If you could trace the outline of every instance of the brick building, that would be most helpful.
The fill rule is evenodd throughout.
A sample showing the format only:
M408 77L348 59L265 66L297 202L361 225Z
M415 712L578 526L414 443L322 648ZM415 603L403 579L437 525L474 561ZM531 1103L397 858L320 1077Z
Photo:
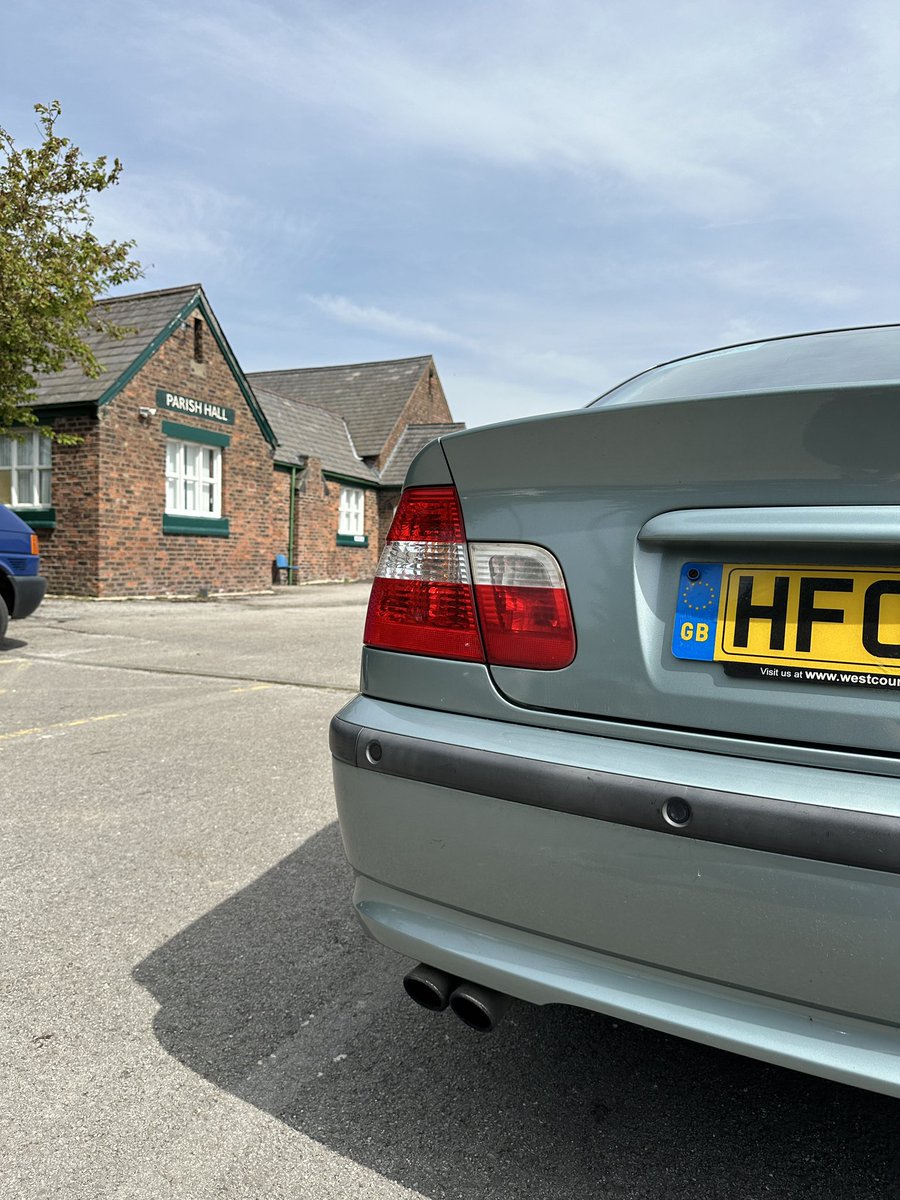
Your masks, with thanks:
M83 439L78 445L64 446L28 431L22 440L0 439L0 494L40 535L44 570L51 592L105 597L256 590L270 581L271 539L269 508L275 438L199 285L104 300L98 306L99 316L129 330L120 340L94 330L87 336L104 371L98 379L87 379L76 365L40 379L35 408L43 424Z
M76 365L40 379L34 411L57 434L76 434L80 443L68 447L24 429L21 438L0 438L0 501L13 507L40 535L44 569L51 592L108 597L263 591L272 584L274 555L284 553L290 561L289 579L363 579L372 576L405 469L421 441L455 429L432 358L281 372L244 375L199 284L101 300L97 315L128 330L120 339L92 330L87 336L104 371L98 379L87 379Z
M431 439L464 427L453 421L432 357L421 357L360 364L251 373L247 376L279 443L274 455L280 479L274 508L281 514L276 537L300 579L371 578L399 497L406 469L416 453ZM294 487L293 519L289 497Z

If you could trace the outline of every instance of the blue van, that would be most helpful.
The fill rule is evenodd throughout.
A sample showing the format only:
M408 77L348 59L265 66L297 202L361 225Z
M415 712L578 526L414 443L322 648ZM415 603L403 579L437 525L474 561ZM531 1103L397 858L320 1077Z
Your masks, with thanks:
M0 503L0 643L5 637L9 620L27 617L35 611L43 599L46 589L46 581L39 573L40 560L38 538L21 518Z

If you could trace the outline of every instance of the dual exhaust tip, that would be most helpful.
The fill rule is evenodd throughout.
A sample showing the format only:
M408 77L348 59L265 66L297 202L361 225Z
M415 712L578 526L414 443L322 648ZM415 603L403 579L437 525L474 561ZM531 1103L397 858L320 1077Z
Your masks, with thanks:
M474 983L466 982L425 964L420 964L404 976L403 985L407 993L416 1003L432 1012L443 1012L448 1006L464 1024L477 1031L485 1033L493 1031L507 1009L510 998L504 994Z

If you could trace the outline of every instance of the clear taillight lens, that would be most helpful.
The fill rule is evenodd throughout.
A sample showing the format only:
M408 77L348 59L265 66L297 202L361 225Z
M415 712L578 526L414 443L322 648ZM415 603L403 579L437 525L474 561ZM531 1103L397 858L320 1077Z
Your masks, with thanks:
M543 548L519 543L471 543L467 547L461 509L454 487L413 488L404 492L379 563L370 598L364 637L367 646L403 652L532 669L560 669L574 660L576 646L574 627L563 575L555 557Z

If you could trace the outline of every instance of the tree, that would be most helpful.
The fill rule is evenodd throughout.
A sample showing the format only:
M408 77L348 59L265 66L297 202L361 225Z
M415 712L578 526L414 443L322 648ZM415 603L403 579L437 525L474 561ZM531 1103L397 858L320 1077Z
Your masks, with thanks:
M117 183L123 167L117 157L110 167L106 155L90 161L83 158L80 149L55 131L62 110L58 100L47 105L35 104L43 136L40 146L18 150L8 132L0 126L0 435L13 431L13 426L41 427L50 437L31 408L37 392L35 374L55 373L74 361L88 377L97 377L102 370L84 336L89 329L98 329L116 338L128 332L92 312L97 299L111 288L142 276L142 265L130 257L134 241L101 243L92 231L94 219L89 206L90 193L100 193Z

